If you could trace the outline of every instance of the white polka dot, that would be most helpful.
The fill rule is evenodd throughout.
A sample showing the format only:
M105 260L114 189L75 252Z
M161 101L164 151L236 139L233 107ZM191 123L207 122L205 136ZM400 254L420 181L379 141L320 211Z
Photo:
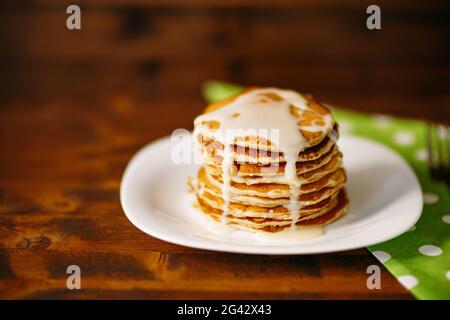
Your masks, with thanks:
M392 117L388 115L380 114L376 114L378 115L374 115L374 122L377 127L384 128L388 127L391 125L391 121Z
M414 226L412 227L407 231L411 232L416 230L416 226Z
M439 138L444 139L447 137L447 127L442 125L439 125L437 129L438 131L437 130L438 136Z
M442 217L442 221L445 223L450 224L450 215L445 215Z
M403 146L411 145L414 143L415 139L414 135L412 133L404 131L400 132L397 132L394 137L394 141L399 145L405 145Z
M442 249L436 246L432 245L423 245L418 249L421 254L428 256L438 256L442 254L443 253Z
M447 270L446 277L449 281L450 279L450 269L448 272Z
M404 275L397 278L397 280L407 289L411 289L418 285L418 279L415 277L411 275Z
M437 194L431 193L424 193L423 195L423 199L425 204L433 204L439 201L439 196Z
M423 161L427 161L428 159L428 151L425 149L420 149L415 152L415 156L416 160Z
M382 263L384 263L388 261L391 257L392 256L388 253L384 251L375 251L371 253Z
M350 123L342 121L340 121L339 124L339 132L342 133L350 133L352 131L353 127Z

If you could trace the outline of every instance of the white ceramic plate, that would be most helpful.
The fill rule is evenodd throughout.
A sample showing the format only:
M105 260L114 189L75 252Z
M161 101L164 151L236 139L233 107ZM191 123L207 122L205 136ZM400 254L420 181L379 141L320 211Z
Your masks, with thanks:
M152 236L168 242L190 247L219 251L254 254L312 254L348 250L367 246L391 239L410 229L420 217L423 205L421 188L414 173L405 161L390 149L384 146L366 139L343 135L339 140L338 144L344 156L344 163L348 177L347 189L350 200L349 211L345 216L325 228L326 232L323 236L305 241L275 242L265 241L261 235L245 231L228 231L233 229L212 221L193 206L194 196L187 192L187 178L195 175L199 165L175 165L171 160L171 152L176 142L171 141L169 137L158 140L141 149L128 164L121 183L120 196L123 209L129 220L139 229Z

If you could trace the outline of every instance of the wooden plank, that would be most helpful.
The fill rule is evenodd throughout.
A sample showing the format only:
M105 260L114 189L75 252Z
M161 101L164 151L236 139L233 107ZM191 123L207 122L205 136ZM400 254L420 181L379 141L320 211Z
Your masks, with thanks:
M450 29L449 25L437 25L433 23L432 16L412 23L407 21L386 21L383 32L375 33L366 30L360 16L350 15L337 16L332 13L306 15L302 14L282 22L250 18L243 16L218 18L207 15L149 15L137 35L128 34L126 22L126 13L104 11L87 13L83 17L83 30L79 32L69 32L65 27L65 12L4 12L0 17L3 25L12 25L23 24L18 33L21 39L11 37L9 50L14 52L14 60L86 61L109 60L118 62L157 58L177 61L187 59L199 61L197 57L242 57L250 59L260 57L269 61L301 59L306 64L316 64L321 63L346 65L360 63L377 64L448 63L449 46L443 46ZM414 42L414 50L410 49ZM26 46L21 42L26 41Z
M16 285L0 291L0 296L4 298L24 298L42 295L41 291L57 290L64 296L67 276L66 269L69 264L78 264L82 271L82 282L83 290L107 290L123 292L125 297L135 289L156 292L164 292L168 295L172 292L188 292L192 290L205 294L212 293L233 296L234 291L243 296L250 297L255 294L262 296L321 297L332 296L375 297L382 294L408 297L400 285L393 280L385 269L382 273L382 291L372 291L366 288L367 275L365 271L369 265L376 263L374 259L367 255L335 255L279 257L224 254L182 253L172 253L162 254L137 250L116 252L108 248L103 252L92 250L58 251L51 248L40 248L35 246L30 248L24 247L3 251L8 260L12 276L3 280ZM327 293L323 292L323 283L326 283ZM74 292L70 297L77 298L78 294Z
M328 96L348 95L353 92L360 94L398 95L437 94L449 93L448 81L450 72L450 67L359 67L351 68L343 67L294 65L294 63L267 64L260 61L234 60L236 61L205 63L201 65L192 64L188 62L180 63L149 62L148 69L146 64L132 66L116 64L84 64L64 65L45 64L19 65L14 70L14 75L3 79L4 88L19 88L23 94L58 95L94 94L99 91L104 92L129 92L151 97L170 97L174 92L185 97L198 97L201 84L207 79L224 79L250 85L275 85L283 87L293 87L305 92L311 92Z
M321 8L325 7L340 8L350 8L363 6L366 7L374 2L367 0L362 1L350 0L341 0L338 4L333 0L280 0L276 1L268 0L217 0L213 1L207 0L151 0L153 1L140 0L78 0L78 4L82 6L106 8L128 5L129 6L151 7L174 8L244 8L248 7L253 8L286 8L290 9L295 8ZM384 0L380 0L376 3L382 7L393 8L401 10L407 7L413 10L423 10L427 8L449 8L448 1L434 0L430 0L425 3L419 0L398 0L394 1ZM59 0L34 0L31 6L27 0L4 0L4 3L10 7L23 7L26 5L33 7L59 7L63 6Z

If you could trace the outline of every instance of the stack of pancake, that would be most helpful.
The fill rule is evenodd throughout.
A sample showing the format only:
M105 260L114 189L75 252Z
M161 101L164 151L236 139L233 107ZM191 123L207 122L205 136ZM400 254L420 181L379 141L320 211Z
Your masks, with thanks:
M194 185L195 193L201 210L215 220L235 227L272 232L295 228L299 226L315 226L327 224L339 218L346 212L348 201L345 191L346 174L342 166L342 155L337 146L338 128L329 110L307 95L302 95L294 91L274 88L251 88L237 95L208 106L203 114L196 118L194 134L200 145L203 162Z

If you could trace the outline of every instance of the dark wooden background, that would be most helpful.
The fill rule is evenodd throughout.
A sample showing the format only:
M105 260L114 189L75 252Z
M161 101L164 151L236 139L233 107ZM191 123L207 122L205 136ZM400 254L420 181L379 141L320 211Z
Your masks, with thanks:
M450 1L376 1L382 10L382 30L370 31L365 28L366 8L372 1L292 0L197 0L80 0L76 1L40 0L31 1L3 0L0 6L0 298L411 298L409 294L383 269L381 290L367 290L365 269L377 261L364 249L335 254L284 257L252 256L212 253L180 247L153 239L134 228L122 214L118 194L121 175L128 160L139 147L180 127L192 128L192 119L204 106L199 89L206 79L220 79L248 85L276 85L313 93L323 101L358 110L437 120L450 120ZM65 26L66 7L74 2L82 8L82 31L68 31ZM77 263L82 269L82 291L65 290L66 266Z

